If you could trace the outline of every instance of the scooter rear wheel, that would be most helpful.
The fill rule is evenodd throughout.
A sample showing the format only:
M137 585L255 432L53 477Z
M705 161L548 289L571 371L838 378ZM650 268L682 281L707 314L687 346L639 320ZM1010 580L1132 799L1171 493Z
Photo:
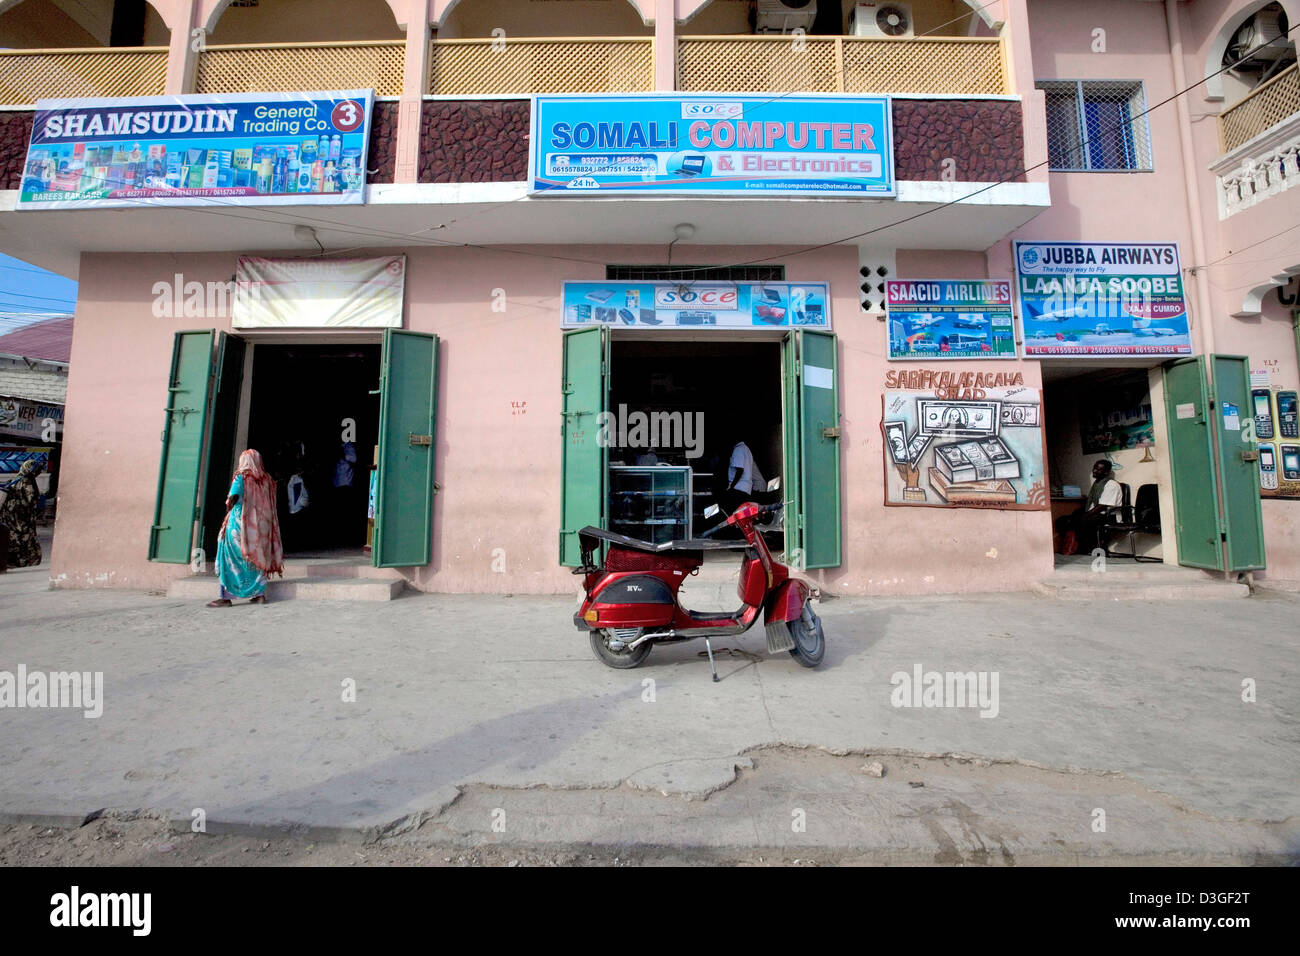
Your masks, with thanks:
M799 619L788 622L788 628L796 646L788 652L804 667L815 667L822 662L825 649L824 631L820 619L812 609L810 603L805 602Z
M630 669L640 665L651 652L653 641L648 641L631 650L624 649L616 650L609 647L609 642L613 637L609 629L596 629L589 632L589 638L592 649L598 660L610 667L618 669ZM619 629L623 632L619 637L627 644L639 637L645 629Z

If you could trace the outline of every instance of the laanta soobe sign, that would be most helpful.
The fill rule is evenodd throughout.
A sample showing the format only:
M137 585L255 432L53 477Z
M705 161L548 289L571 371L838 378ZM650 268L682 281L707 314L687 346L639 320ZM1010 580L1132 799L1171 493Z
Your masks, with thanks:
M554 95L534 97L531 129L530 190L534 195L608 194L819 195L878 197L895 195L890 104L887 97L816 95L770 97L708 94L620 96Z
M1019 241L1014 244L1019 302L1025 355L1083 357L1119 355L1183 355L1191 353L1190 331L1177 245L1173 243L1100 243Z
M38 101L17 208L52 209L146 205L234 205L338 204L363 202L372 90L46 100Z

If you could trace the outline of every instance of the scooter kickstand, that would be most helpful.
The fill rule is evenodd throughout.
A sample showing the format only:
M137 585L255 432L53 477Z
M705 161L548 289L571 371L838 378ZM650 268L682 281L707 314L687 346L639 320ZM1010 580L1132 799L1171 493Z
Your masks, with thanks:
M710 641L708 637L705 637L706 648L712 671L712 678L713 682L719 682L719 678L717 672Z

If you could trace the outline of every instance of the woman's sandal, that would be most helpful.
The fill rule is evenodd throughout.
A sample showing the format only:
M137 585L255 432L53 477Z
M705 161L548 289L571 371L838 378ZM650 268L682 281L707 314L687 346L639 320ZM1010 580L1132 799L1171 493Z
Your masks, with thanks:
M267 602L265 595L259 595L254 597L250 600L250 604L266 604Z
M205 606L210 608L221 607L227 607L232 605L231 601L227 599L217 599L206 604Z

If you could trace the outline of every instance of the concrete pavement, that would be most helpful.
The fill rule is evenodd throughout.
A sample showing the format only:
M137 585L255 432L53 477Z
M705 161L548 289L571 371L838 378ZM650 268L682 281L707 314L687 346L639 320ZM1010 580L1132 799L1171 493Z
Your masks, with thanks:
M1245 600L1078 604L1031 594L945 599L835 600L821 605L828 643L825 663L814 671L766 654L761 629L722 644L746 653L720 655L721 684L711 684L701 642L656 649L642 668L620 672L600 666L570 621L574 600L419 594L373 603L295 601L222 609L140 592L48 590L44 567L0 575L0 671L103 671L103 716L93 720L72 709L0 709L0 819L78 821L99 808L149 809L186 823L201 808L210 831L272 829L356 839L406 831L402 839L666 846L804 846L875 854L882 860L1001 862L1060 859L1286 860L1300 857L1298 595L1261 592ZM984 674L982 706L897 706L905 684L918 705L954 703L948 687L927 695L932 671ZM886 766L879 780L857 769L874 759Z

